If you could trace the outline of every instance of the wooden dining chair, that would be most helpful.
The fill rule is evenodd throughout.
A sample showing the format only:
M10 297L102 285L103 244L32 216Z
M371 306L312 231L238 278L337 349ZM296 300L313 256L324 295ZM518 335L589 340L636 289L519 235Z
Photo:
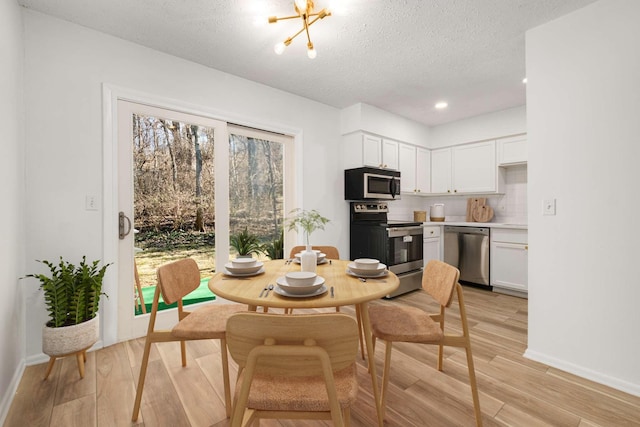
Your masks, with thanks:
M339 313L286 316L264 313L247 313L231 315L227 324L227 341L230 354L239 366L238 379L236 384L231 427L247 426L259 419L323 419L332 420L335 426L350 425L350 408L356 401L358 389L357 373L355 361L358 345L357 326L352 317Z
M186 340L219 339L222 362L224 388L227 417L231 415L231 399L227 349L225 336L227 319L233 314L247 310L246 305L214 303L202 306L190 312L183 309L183 298L197 288L200 284L200 272L197 264L193 259L187 258L163 265L157 269L157 285L153 300L148 328L140 371L132 417L132 421L136 421L138 417L151 347L151 343L180 341L182 362L182 367L186 366ZM160 295L167 305L177 302L178 323L170 330L155 330L155 325Z
M471 345L462 288L458 281L460 273L458 269L446 263L436 260L430 260L423 273L422 282L422 288L440 304L440 312L436 314L429 314L418 308L409 306L387 305L369 306L369 313L374 347L376 339L385 340L386 346L380 401L384 413L386 395L388 390L392 346L392 342L408 342L439 345L437 367L438 371L443 371L443 345L465 348L476 423L477 427L482 425L480 406L472 354ZM462 331L462 335L448 335L444 333L445 327L445 309L451 306L455 292L457 293Z
M340 259L339 251L336 247L332 246L312 246L312 250L319 250L326 255L326 259L333 259L337 260ZM289 258L292 259L296 256L295 255L305 250L306 250L306 246L296 246L291 249Z

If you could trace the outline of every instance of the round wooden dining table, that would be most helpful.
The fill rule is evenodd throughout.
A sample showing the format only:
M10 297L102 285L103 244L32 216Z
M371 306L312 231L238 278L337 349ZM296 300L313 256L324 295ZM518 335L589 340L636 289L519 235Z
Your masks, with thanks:
M312 297L293 297L280 295L275 288L278 280L288 272L300 270L300 265L290 260L273 260L264 262L263 273L249 277L218 273L209 282L209 288L215 295L228 300L249 305L249 310L255 311L258 307L290 309L323 308L355 305L363 329L368 360L374 360L374 354L368 310L368 302L388 295L399 286L399 280L392 271L379 278L367 278L364 282L359 278L348 273L349 260L329 260L317 266L317 274L325 279L326 292ZM382 407L380 401L376 370L376 364L369 362L369 369L372 381L375 404L379 425L383 425ZM274 285L274 289L268 292L269 285Z

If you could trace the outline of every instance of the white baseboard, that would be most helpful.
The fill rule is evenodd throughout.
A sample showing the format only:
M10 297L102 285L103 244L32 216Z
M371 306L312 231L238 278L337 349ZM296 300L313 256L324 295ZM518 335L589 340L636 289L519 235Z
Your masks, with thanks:
M603 374L599 372L570 363L563 360L548 356L548 355L527 349L524 354L524 357L570 373L587 379L612 388L640 397L640 384L635 384L622 379Z
M0 404L0 425L4 425L10 408L22 377L25 370L25 362L23 359L16 370L9 386L2 397L2 400Z

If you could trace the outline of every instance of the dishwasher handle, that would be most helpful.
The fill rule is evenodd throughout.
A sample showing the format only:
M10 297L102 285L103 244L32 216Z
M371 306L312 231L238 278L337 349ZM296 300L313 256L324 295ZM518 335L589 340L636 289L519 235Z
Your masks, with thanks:
M489 235L489 227L461 226L444 226L444 233L471 234Z

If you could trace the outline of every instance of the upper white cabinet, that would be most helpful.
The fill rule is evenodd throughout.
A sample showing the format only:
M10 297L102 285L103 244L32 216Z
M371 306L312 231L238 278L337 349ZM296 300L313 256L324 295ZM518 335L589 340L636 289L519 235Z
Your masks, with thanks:
M401 173L401 191L405 193L426 194L430 192L430 152L428 149L407 144L400 143L398 146L398 159L399 169Z
M496 191L496 172L497 174L495 143L493 140L488 142L478 143L453 147L452 152L452 169L453 193L477 193L492 192Z
M398 142L391 140L364 134L362 142L362 151L363 165L398 170Z
M452 159L451 148L444 148L446 149L433 150L431 153L431 193L452 193L452 163L451 165Z
M501 191L503 177L498 175L496 160L495 141L485 142L458 146L437 150L431 152L432 169L431 174L431 193L457 194L463 193L492 193Z
M377 167L396 170L399 168L398 161L398 142L393 140L386 139L373 135L361 132L356 132L342 137L343 147L343 159L345 168L352 168L366 166Z
M527 142L526 135L520 135L520 136L505 138L497 140L497 150L498 166L504 166L522 164L527 163Z

